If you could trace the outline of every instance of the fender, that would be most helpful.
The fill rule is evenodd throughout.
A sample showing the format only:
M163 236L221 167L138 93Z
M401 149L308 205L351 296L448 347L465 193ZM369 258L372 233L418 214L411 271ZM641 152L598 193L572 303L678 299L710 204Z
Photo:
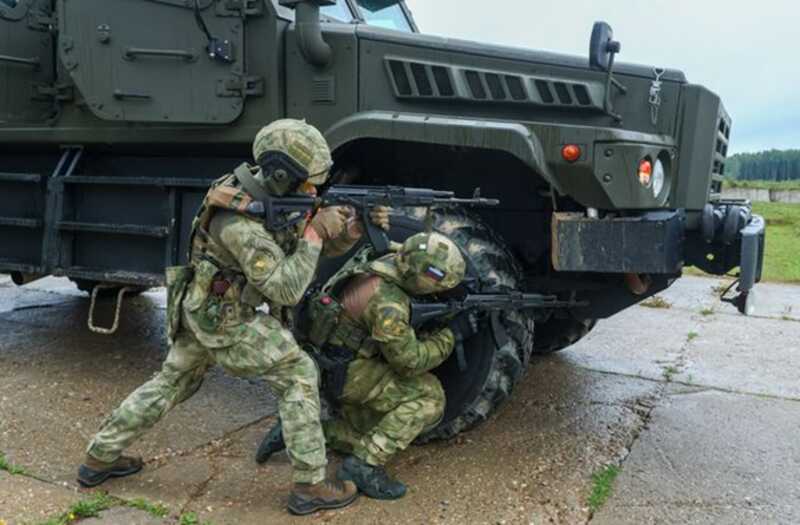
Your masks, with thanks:
M544 150L538 137L528 128L521 124L496 121L454 118L416 114L375 111L357 113L338 122L329 128L325 134L332 152L356 140L370 138L393 140L504 151L514 156L560 191L560 186L545 162Z

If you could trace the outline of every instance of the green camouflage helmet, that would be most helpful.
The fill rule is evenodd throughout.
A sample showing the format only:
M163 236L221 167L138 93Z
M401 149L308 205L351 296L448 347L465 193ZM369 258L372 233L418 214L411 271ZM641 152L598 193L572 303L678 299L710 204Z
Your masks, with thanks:
M253 145L253 158L257 163L268 151L279 151L287 155L307 170L309 177L308 182L317 186L324 184L328 177L329 171L333 163L328 145L322 134L314 127L308 124L303 120L284 119L275 121L264 127L257 133Z
M460 250L450 239L439 233L419 233L406 240L401 251L396 256L395 262L401 287L413 295L424 295L448 290L457 286L464 278L466 265Z

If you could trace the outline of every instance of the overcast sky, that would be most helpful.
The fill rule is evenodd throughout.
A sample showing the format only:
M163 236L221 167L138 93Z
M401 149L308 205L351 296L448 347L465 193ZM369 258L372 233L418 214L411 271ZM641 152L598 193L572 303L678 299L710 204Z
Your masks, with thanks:
M422 32L488 42L581 55L586 55L592 25L595 20L606 20L614 29L616 39L622 42L621 61L669 67L684 70L690 82L702 84L720 94L733 120L732 150L736 152L778 148L800 148L800 0L764 0L757 2L738 0L576 0L569 1L521 0L407 0Z

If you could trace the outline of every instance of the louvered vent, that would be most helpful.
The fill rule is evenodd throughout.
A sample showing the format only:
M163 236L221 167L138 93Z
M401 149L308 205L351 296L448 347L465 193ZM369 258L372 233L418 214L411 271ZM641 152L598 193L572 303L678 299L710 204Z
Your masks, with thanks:
M335 81L334 77L329 76L327 77L315 77L312 81L312 101L318 103L335 103Z
M451 99L456 98L476 102L521 103L559 107L584 107L602 110L602 85L598 83L580 83L548 78L530 77L506 72L481 70L469 68L463 69L454 65L428 63L392 57L386 59L387 69L398 97L407 98L440 98Z
M435 83L441 96L450 97L454 95L455 93L448 71L445 67L439 66L433 66L432 69L434 77Z
M725 165L727 157L731 127L731 119L722 108L718 121L716 132L715 150L713 154L711 191L712 197L721 194L725 171Z
M528 100L521 78L516 76L506 75L505 77L509 92L513 100L518 101Z
M391 60L389 64L398 94L402 96L408 96L412 95L411 84L403 62Z
M548 82L543 80L536 80L535 83L537 90L542 101L546 104L551 104L555 102L555 98Z

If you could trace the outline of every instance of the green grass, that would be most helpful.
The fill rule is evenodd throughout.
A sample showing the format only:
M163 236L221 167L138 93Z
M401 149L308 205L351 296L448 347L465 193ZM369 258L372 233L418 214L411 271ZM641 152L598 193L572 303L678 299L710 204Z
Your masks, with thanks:
M142 498L137 498L127 503L128 506L134 508L145 511L154 516L161 518L166 517L169 513L169 508L160 503L152 503Z
M600 509L612 493L613 484L620 471L620 467L614 465L610 465L592 475L592 489L588 501L588 505L592 513Z
M179 525L213 525L211 521L206 521L200 522L195 512L189 512L181 515L179 519Z
M0 470L4 470L13 475L20 475L27 474L24 468L13 464L9 462L3 453L0 453Z
M723 188L735 188L758 189L796 190L800 190L800 180L782 181L746 180L725 179Z
M800 282L800 204L768 203L753 203L753 212L764 217L767 223L766 236L766 248L763 277L766 281L789 282Z
M800 283L800 227L800 204L769 203L757 202L752 204L754 213L763 216L766 221L766 246L762 281L792 283ZM683 272L690 275L707 275L695 267L686 267ZM733 274L739 271L734 269Z
M716 310L712 307L704 307L704 308L700 310L700 314L704 316L710 316L714 314Z
M699 335L697 332L691 331L687 334L687 341L691 341L698 337Z
M82 500L72 505L69 510L58 516L43 522L39 525L68 525L82 519L96 517L103 511L119 503L118 501L104 493L96 493L90 497Z

